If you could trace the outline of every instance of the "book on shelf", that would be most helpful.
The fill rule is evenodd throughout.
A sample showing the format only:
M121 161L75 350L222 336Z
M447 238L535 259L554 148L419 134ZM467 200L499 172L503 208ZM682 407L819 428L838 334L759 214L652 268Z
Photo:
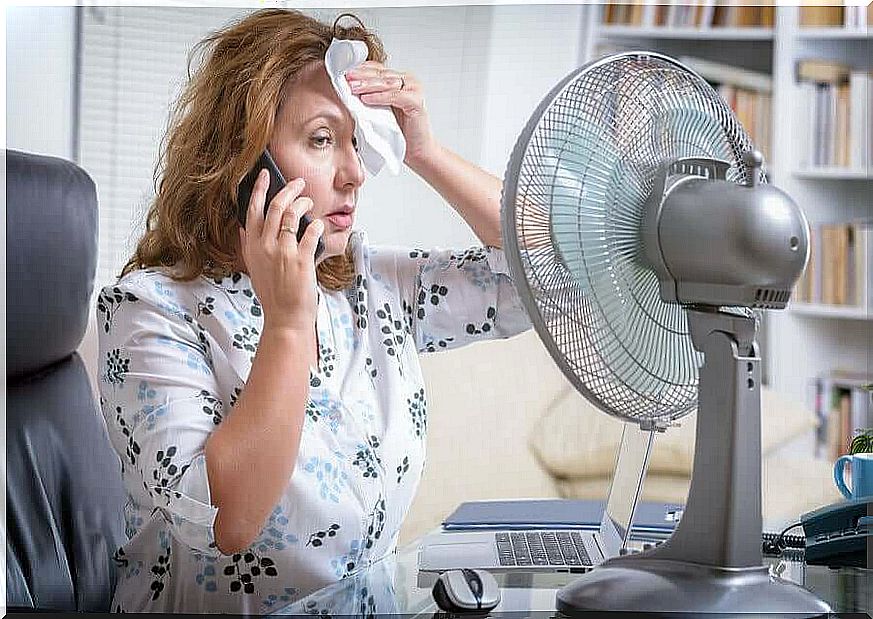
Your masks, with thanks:
M873 427L873 395L863 387L873 382L873 376L866 374L836 370L822 375L812 380L813 403L817 420L816 439L816 456L834 459L848 452L849 443L858 430Z
M802 27L836 27L843 26L845 21L844 7L839 5L811 4L807 4L800 7L799 16L799 22Z
M772 79L770 75L726 64L689 56L680 56L677 60L697 73L714 87L730 107L751 138L756 147L768 158L771 151L770 137L771 135Z
M848 28L863 28L864 26L873 25L873 3L865 5L846 5L844 8L844 20L843 25Z
M679 60L711 83L726 84L750 90L768 93L772 91L773 78L768 74L709 60L688 56L680 56Z
M821 224L810 227L810 255L805 269L795 287L793 299L798 302L866 308L873 308L873 220L859 220L851 222L834 224Z
M873 151L873 106L873 75L867 71L829 60L804 59L797 62L796 75L798 82L798 118L808 137L800 161L802 168L834 167L858 171L870 170Z
M730 27L772 27L775 21L775 7L747 5L737 0L670 0L662 2L648 0L624 4L614 3L606 4L603 11L603 24L624 25L639 27L689 28Z

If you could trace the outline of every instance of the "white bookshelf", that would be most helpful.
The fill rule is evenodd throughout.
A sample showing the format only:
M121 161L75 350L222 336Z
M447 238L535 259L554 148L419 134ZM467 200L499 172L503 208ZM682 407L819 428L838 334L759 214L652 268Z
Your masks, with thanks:
M601 24L599 30L599 35L606 38L653 39L680 39L703 40L750 41L765 41L774 39L774 29L763 27L731 28L716 28L644 27Z
M754 71L765 72L772 76L771 137L773 148L767 164L770 180L790 195L804 210L811 225L844 221L873 216L873 172L869 169L805 168L800 160L806 138L799 110L798 88L795 82L796 60L808 58L825 58L873 71L873 28L821 28L799 27L799 7L777 6L774 28L692 28L640 27L601 24L602 7L591 7L590 18L594 25L587 30L595 39L588 45L594 54L601 43L609 52L621 49L647 49L676 57L693 56ZM788 310L768 312L762 341L766 378L775 389L805 400L811 379L832 369L873 373L873 308L800 303L792 302Z
M814 317L853 320L873 320L873 314L870 307L862 307L808 303L792 302L789 307L789 311L801 315Z
M795 171L793 175L797 178L812 180L852 180L865 181L873 179L873 170L832 167L817 167L815 168L802 168Z
M833 27L824 28L802 27L798 27L797 32L797 38L804 40L866 40L873 39L873 32L865 28Z

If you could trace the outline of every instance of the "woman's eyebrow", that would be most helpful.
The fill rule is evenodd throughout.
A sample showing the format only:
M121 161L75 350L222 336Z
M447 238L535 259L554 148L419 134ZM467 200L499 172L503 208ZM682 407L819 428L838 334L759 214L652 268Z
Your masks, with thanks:
M303 125L306 126L316 121L321 120L327 121L334 124L339 124L343 121L343 117L338 113L331 111L327 112L320 112L310 117L304 121Z

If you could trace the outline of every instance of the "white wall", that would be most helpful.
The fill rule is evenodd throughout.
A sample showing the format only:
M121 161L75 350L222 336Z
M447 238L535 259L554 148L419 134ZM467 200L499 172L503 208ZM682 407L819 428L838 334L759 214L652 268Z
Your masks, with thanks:
M6 26L6 146L10 148L73 159L73 120L75 41L75 7L30 7L10 6L5 8Z
M447 146L501 178L516 138L539 101L557 81L577 65L584 42L581 38L583 6L521 6L474 6L355 9L355 13L382 36L391 66L414 73L423 83L435 134ZM9 147L73 159L76 154L73 146L74 82L76 17L75 7L9 7L7 11L7 127ZM398 179L384 173L368 182L361 195L358 225L368 231L371 242L411 246L466 246L477 241L460 217L409 170L404 170ZM93 317L80 351L92 373L97 364ZM333 18L337 10L314 11L319 18ZM204 20L214 19L219 10L204 11ZM89 170L101 188L100 170ZM142 214L131 213L131 230ZM149 181L152 169L142 170Z

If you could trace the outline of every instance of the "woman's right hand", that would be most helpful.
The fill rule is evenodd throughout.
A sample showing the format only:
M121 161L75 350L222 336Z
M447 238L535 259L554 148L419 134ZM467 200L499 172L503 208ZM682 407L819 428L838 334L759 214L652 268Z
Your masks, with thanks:
M247 228L240 228L240 244L242 256L256 294L263 308L265 329L288 331L310 334L314 327L317 307L315 265L315 252L318 240L324 229L324 223L316 219L307 227L299 245L296 236L301 216L313 207L310 197L300 196L305 184L302 178L294 179L279 191L270 203L266 217L262 216L270 175L263 169L257 178L251 197L246 218Z

